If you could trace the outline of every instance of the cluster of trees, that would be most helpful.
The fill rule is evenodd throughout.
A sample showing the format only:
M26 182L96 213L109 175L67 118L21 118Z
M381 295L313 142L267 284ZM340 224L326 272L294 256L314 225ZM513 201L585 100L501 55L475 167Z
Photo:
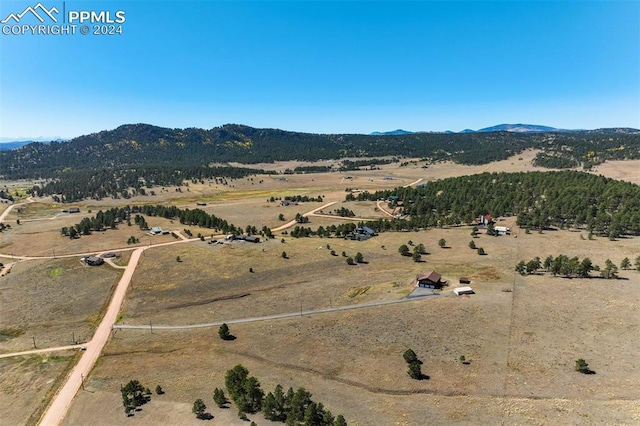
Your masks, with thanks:
M340 207L342 208L336 209L333 212L337 215L343 217L355 217L355 213L351 210L345 207Z
M297 213L295 217L296 222L299 223L309 223L309 218L306 216L301 215L303 214Z
M386 199L391 195L397 195L403 202L403 214L410 217L406 220L371 221L365 224L377 231L422 228L450 225L472 224L478 215L490 213L494 216L517 215L517 223L519 227L543 230L554 226L561 229L572 228L585 228L595 234L614 238L625 235L640 235L640 186L634 184L585 173L572 171L553 172L505 173L489 173L445 179L433 182L422 188L407 187L370 193L364 192L357 195L356 200L371 200Z
M319 195L320 196L314 197L310 197L306 195L296 195L294 196L285 196L284 199L289 201L298 202L321 202L323 201L323 197Z
M151 393L150 389L145 387L137 380L132 380L126 385L120 388L121 392L125 415L130 416L133 411L138 407L145 404L151 400ZM164 392L159 384L156 388L156 393L161 394L165 393Z
M568 169L576 167L580 165L580 162L569 154L565 152L555 152L553 153L539 152L536 156L533 161L534 166L557 169Z
M302 387L295 391L290 387L285 394L282 386L278 384L273 391L265 395L257 378L249 375L249 371L241 363L225 373L225 385L231 399L238 409L240 418L246 419L246 413L253 413L262 412L266 419L273 421L283 422L289 425L296 425L301 424L312 426L346 426L346 422L343 416L339 415L336 417L320 403L315 402L311 399L312 395ZM220 407L225 407L228 402L223 390L216 388L213 395L214 402ZM194 405L194 413L196 413L196 403L198 403L198 412L202 414L207 407L197 401Z
M534 274L542 269L550 273L555 276L588 278L592 271L599 271L602 277L608 279L617 278L618 268L610 259L606 259L604 268L593 264L590 258L586 257L582 259L576 256L570 258L565 255L561 254L556 257L549 255L542 261L538 256L526 262L521 260L517 265L515 269L519 274L524 275ZM630 260L626 257L621 263L622 269L628 269L630 266ZM640 267L640 255L635 261Z
M394 162L399 162L398 158L391 159L373 158L371 159L353 160L343 159L338 169L340 171L352 171L361 170L362 167L366 167L370 170L379 169L378 165L390 164Z
M12 196L8 190L0 190L0 199L7 200L13 202L14 200L13 196Z
M422 380L427 377L422 373L421 368L423 361L419 360L415 352L411 349L407 349L403 354L403 357L406 362L408 366L407 374L413 379L418 380Z
M92 218L83 218L79 224L74 225L77 234L88 235L93 231L101 231L108 228L115 229L119 223L125 220L129 223L131 213L138 213L153 217L162 217L168 219L177 219L181 224L213 229L228 234L243 234L243 229L229 223L225 220L199 209L180 209L174 206L145 205L143 206L113 208L105 212L101 210ZM133 220L143 229L148 229L145 219L137 214ZM247 233L254 235L258 233L257 227L249 225L245 229ZM261 234L268 236L273 236L269 228L263 227ZM70 236L71 228L64 227L61 232L64 236Z
M167 164L161 166L151 165L147 167L111 167L105 168L104 164L98 165L95 170L86 170L82 168L67 167L62 171L54 170L35 175L51 179L44 184L33 186L29 191L31 195L38 196L52 195L60 202L64 203L77 201L87 198L98 200L110 197L116 199L127 199L137 195L148 196L155 195L154 187L174 186L181 187L188 184L187 179L203 182L203 179L212 179L221 184L229 184L228 179L237 179L256 174L271 174L276 172L240 167L235 167L181 166L179 159L177 163Z
M289 234L293 237L305 237L318 236L322 238L325 237L344 237L354 232L357 227L365 223L371 223L369 222L359 222L358 225L352 223L348 223L336 225L332 225L325 227L320 225L315 231L309 227L296 226Z
M269 392L265 397L263 402L262 411L267 420L283 422L289 425L296 425L301 423L305 425L322 426L346 426L347 423L342 415L335 417L330 411L325 409L322 403L317 403L312 400L312 394L307 391L303 388L298 388L295 392L291 386L285 394L281 384L277 384L273 392Z
M424 245L424 244L420 243L413 248L413 252L410 252L409 245L413 246L413 242L409 240L408 244L403 244L399 247L398 252L403 256L411 256L415 262L420 262L423 254L428 254Z

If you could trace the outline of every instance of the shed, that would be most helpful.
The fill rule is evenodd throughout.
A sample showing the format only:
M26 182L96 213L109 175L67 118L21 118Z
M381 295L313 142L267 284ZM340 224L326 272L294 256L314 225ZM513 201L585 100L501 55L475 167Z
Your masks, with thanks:
M163 231L161 227L156 226L151 228L151 233L155 235L161 234Z
M470 294L475 294L475 293L471 287L467 286L462 286L464 287L458 287L453 290L455 294L459 296L459 295Z
M460 277L459 279L459 283L462 284L470 284L471 282L470 278L466 277Z
M435 271L431 271L425 274L419 275L416 277L417 285L418 287L429 288L441 288L443 284L441 280L441 275Z
M79 213L80 211L81 210L77 207L71 207L68 209L68 213Z
M247 236L243 238L245 241L255 243L259 243L260 239L259 237L251 236Z

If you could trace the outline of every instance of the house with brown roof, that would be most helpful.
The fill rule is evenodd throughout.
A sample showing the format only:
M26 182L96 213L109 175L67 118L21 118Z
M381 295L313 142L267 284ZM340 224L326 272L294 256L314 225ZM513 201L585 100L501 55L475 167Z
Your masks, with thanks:
M434 289L443 287L443 283L442 278L440 274L434 271L429 272L421 275L416 276L417 286L419 287L426 288L430 288Z

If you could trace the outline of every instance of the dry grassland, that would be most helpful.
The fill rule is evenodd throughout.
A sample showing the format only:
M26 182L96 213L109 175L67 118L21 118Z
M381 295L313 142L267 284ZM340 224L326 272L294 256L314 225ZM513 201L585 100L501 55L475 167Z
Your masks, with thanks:
M185 325L402 298L412 290L414 275L434 269L452 284L437 297L386 306L231 325L236 341L220 341L216 327L193 330L120 330L114 335L87 382L86 391L78 394L64 423L69 425L158 424L201 424L190 411L194 399L203 398L214 418L211 425L243 425L234 408L219 410L212 401L213 388L224 386L224 371L242 362L269 392L277 384L309 389L317 400L355 425L496 424L639 424L640 372L633 358L639 351L640 272L620 270L620 280L552 278L546 275L521 277L512 272L517 261L560 254L590 258L601 267L608 258L618 265L624 256L633 259L640 253L639 239L581 240L580 233L565 231L524 234L511 218L498 224L512 227L515 235L495 238L482 235L474 242L488 253L483 257L467 247L471 239L469 227L383 234L364 242L317 238L295 239L276 233L276 239L257 244L235 242L221 245L198 242L147 249L137 268L120 319L125 324ZM286 176L286 181L267 176L230 181L228 186L190 183L188 192L155 188L158 195L78 203L82 214L54 216L61 208L44 198L8 216L13 229L0 234L0 253L50 256L54 248L57 255L126 249L129 236L140 237L141 244L175 241L171 236L149 237L133 225L71 241L60 236L60 227L75 224L90 210L145 203L196 208L195 201L208 203L203 209L237 225L280 226L279 213L289 220L320 205L312 202L283 208L266 200L287 195L325 196L325 202L339 201L325 212L344 206L367 218L383 217L372 202L343 203L346 188L379 189L486 171L530 171L534 151L482 167L439 163L422 170L421 163L383 165L380 170ZM0 324L7 337L0 345L2 353L31 347L34 333L40 347L67 344L72 330L89 336L120 272L109 267L85 268L74 258L19 262L8 276L0 278ZM0 424L24 424L33 411L27 410L43 398L67 363L62 360L33 361L36 357L1 362ZM168 393L156 396L130 419L125 419L118 388L133 378L153 389L159 383ZM640 183L640 162L607 162L595 172ZM409 346L416 351L430 380L411 381L401 354ZM424 243L429 252L419 264L397 254L399 245ZM477 295L454 297L450 291L462 275L470 277ZM573 362L582 356L597 374L583 375L573 372ZM180 230L185 226L160 218L147 218L148 225ZM311 216L308 226L339 224L346 219ZM368 263L349 267L341 253L352 256L360 250ZM268 169L296 167L291 163L257 166ZM193 234L211 235L211 230L189 227ZM274 424L252 414L257 425ZM443 237L450 248L441 249L436 244ZM126 265L128 251L116 263ZM464 354L470 365L457 361ZM339 256L331 256L327 243Z
M450 287L438 298L395 305L230 326L237 340L223 343L217 336L217 329L163 331L119 330L91 378L92 393L82 393L76 400L67 424L77 424L98 406L109 406L105 419L122 417L117 384L136 377L151 387L160 382L168 394L156 397L132 420L137 424L198 424L190 413L191 402L201 396L210 407L213 388L223 386L225 371L238 363L246 365L268 391L276 384L306 388L335 413L343 413L351 424L477 424L479 419L486 423L527 424L635 424L638 420L636 384L640 378L631 358L638 348L633 336L640 324L635 308L640 301L640 275L635 271L622 271L623 280L569 280L544 276L516 277L512 270L517 260L550 254L587 255L601 265L607 256L617 263L637 249L637 240L585 241L568 231L494 238L482 235L475 242L489 253L481 257L468 248L469 227L400 233L387 233L364 242L320 238L275 240L262 244L233 243L225 246L202 243L149 250L138 269L124 312L125 324L187 324L299 311L301 302L304 310L378 300L398 299L409 292L414 274L434 268L453 284L460 275L471 276L476 295L469 297L450 297ZM401 353L411 346L424 362L423 370L431 379L419 382L408 378ZM426 263L417 264L397 254L397 246L410 240L427 245ZM338 253L361 251L369 264L349 267L342 256L330 256L326 243ZM213 424L244 424L234 417L235 411L212 408ZM587 359L597 374L587 377L573 372L573 362L580 357ZM446 238L450 249L437 248L437 239ZM250 417L258 424L271 424L257 415ZM463 354L472 364L463 366L457 359ZM291 259L278 257L284 248ZM185 260L176 264L176 254Z
M48 400L62 382L69 368L75 364L75 357L67 353L51 354L35 355L21 357L0 359L0 372L2 379L2 385L0 389L0 411L2 415L0 419L0 425L35 425L39 416Z

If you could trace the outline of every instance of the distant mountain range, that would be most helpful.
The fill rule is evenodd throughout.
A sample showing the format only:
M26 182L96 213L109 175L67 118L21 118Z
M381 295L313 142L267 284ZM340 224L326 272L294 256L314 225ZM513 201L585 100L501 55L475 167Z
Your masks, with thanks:
M396 129L396 130L384 132L372 132L371 135L378 135L376 136L385 135L401 135L412 134L415 132L408 131L401 129Z
M511 132L516 133L541 133L548 132L565 133L588 132L607 133L630 134L635 134L640 133L640 130L631 128L608 128L591 130L575 129L560 129L548 126L527 124L501 124L484 128L478 130L466 129L459 132L447 131L441 133L448 133L446 134L461 133ZM413 132L399 129L394 131L384 132L374 132L370 135L392 135L420 133L426 133L424 132Z
M0 140L0 151L12 150L29 144L39 142L43 143L54 142L63 142L67 139L55 138L38 138L38 139L23 141L4 141Z

